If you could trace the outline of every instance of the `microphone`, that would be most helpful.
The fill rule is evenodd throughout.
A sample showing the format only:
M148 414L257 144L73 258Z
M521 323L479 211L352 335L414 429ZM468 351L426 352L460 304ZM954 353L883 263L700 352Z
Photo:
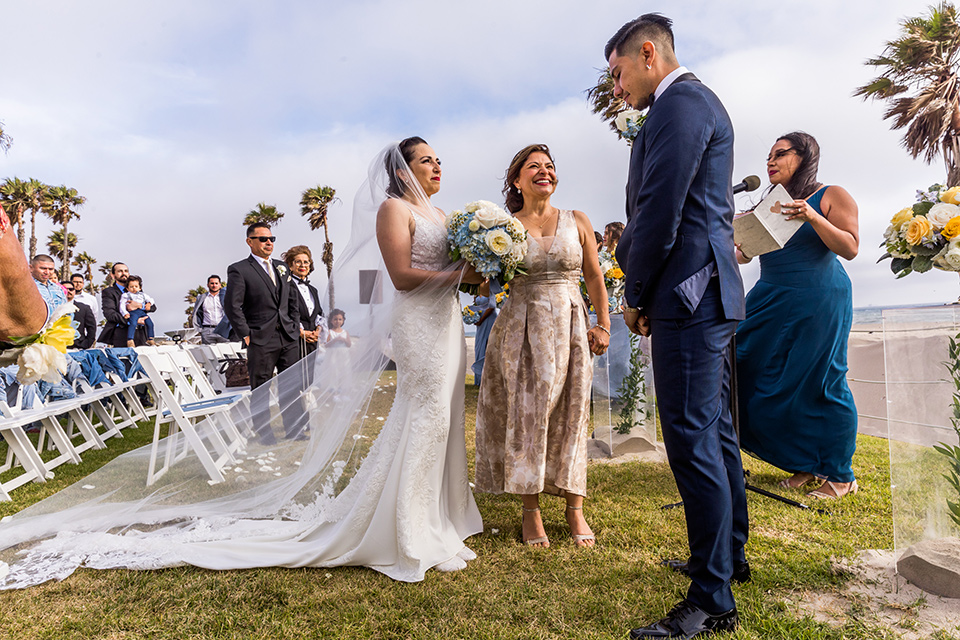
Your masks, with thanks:
M759 177L755 175L745 177L740 183L733 186L733 195L742 192L748 192L756 190L761 184Z

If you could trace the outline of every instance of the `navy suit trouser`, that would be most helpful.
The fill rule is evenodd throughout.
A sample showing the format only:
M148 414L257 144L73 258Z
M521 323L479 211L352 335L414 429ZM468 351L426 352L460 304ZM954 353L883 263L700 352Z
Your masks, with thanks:
M688 600L711 614L724 612L736 607L730 583L734 562L745 561L744 548L748 532L747 510L741 457L730 411L732 339L738 322L724 319L718 280L713 279L692 317L679 320L651 320L652 355L658 406L666 451L685 509L690 555L689 568L692 582L687 595Z

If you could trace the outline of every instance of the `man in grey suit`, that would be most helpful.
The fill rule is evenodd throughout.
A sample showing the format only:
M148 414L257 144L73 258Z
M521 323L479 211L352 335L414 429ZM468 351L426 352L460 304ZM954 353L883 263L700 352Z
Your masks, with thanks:
M276 441L270 424L270 409L269 384L275 372L281 373L299 361L299 296L284 262L271 259L275 239L266 223L253 223L247 229L247 243L251 251L251 256L229 266L225 311L235 331L247 346L247 362L252 393L251 404L253 426L263 444L271 444ZM280 403L286 438L304 438L305 418L299 402L300 386L283 376L279 383Z
M224 311L226 291L221 285L221 281L219 275L210 275L207 281L208 292L198 295L193 312L193 327L200 329L201 343L206 344L211 344L229 342L231 327L230 322Z

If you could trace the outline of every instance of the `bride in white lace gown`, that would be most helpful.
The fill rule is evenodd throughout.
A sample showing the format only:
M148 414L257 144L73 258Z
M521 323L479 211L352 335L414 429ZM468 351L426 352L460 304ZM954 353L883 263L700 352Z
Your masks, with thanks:
M368 389L347 398L327 392L320 381L303 392L304 410L310 413L311 437L305 448L296 449L297 443L282 443L271 449L248 451L251 459L284 477L246 486L260 477L237 475L238 490L225 483L211 487L199 476L190 478L188 465L177 480L155 491L143 489L144 476L136 477L143 453L126 454L94 475L0 524L0 556L11 564L4 580L5 564L0 563L0 587L16 588L67 577L76 567L149 569L184 564L219 570L269 566L300 567L367 566L400 581L420 581L428 569L459 570L476 556L462 542L484 528L468 483L464 427L464 340L456 283L481 281L470 267L461 272L449 264L444 215L429 202L439 188L441 171L434 151L418 137L387 148L381 156L380 172L386 171L386 199L376 212L376 237L384 266L396 290L392 304L380 305L391 317L385 321L372 317L359 348L351 349L353 370L342 373L353 389L368 383ZM336 493L346 465L340 458L350 442L348 423L365 423L371 395L379 392L380 353L380 333L389 332L397 374L396 397L375 441L347 485ZM370 221L355 220L354 232L370 234ZM109 486L120 476L127 483L121 488ZM85 496L83 489L96 489L101 495Z

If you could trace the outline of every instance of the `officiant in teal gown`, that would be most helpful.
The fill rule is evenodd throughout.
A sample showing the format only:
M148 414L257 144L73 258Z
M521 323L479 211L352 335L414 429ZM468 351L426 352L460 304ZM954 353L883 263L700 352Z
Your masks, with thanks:
M857 204L842 187L821 185L817 180L820 147L811 135L794 131L779 138L766 159L770 185L781 184L795 200L784 206L784 216L804 222L782 249L760 256L760 279L746 297L746 317L737 330L737 367L741 449L794 475L780 482L782 488L799 488L814 481L823 483L808 495L819 498L835 498L858 491L852 464L857 432L857 411L847 381L847 344L852 322L852 284L837 256L852 260L858 253ZM753 259L738 245L738 261L743 264Z

